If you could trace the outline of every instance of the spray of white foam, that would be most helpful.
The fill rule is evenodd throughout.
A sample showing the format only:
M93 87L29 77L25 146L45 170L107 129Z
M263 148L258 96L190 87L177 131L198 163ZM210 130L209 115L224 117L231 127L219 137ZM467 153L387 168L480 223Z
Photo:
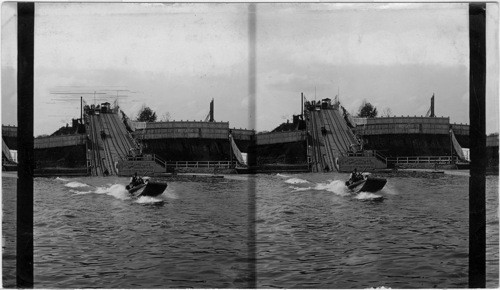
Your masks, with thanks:
M324 183L318 183L313 187L303 187L289 186L295 192L299 192L311 190L332 192L333 193L340 196L348 196L352 194L352 193L346 186L344 181L340 180L335 180L331 181L328 181ZM383 196L367 192L359 192L354 198L361 200L375 200L383 198ZM297 183L302 183L300 182L296 182L296 178L286 181L286 182L294 184ZM293 182L287 182L292 180ZM393 190L393 194L396 194Z
M64 182L68 182L70 180L62 178L58 177L56 177L55 180Z
M312 189L314 188L308 187L298 187L290 186L290 187L294 192L307 191Z
M283 174L278 173L276 176L286 178L290 178L291 176Z
M95 191L93 192L99 194L103 194L108 193L109 189L108 187L97 187Z
M287 180L286 179L285 183L292 184L297 184L310 183L306 180L305 180L298 178L292 178Z
M344 182L340 180L335 180L333 181L329 181L325 183L317 183L315 186L311 187L302 187L290 186L291 189L295 192L299 192L311 190L332 192L337 195L343 196L347 196L351 194L351 193L346 187Z
M385 184L387 185L383 188L381 192L384 192L382 193L392 195L396 195L398 194L397 190L393 188L390 184Z
M332 192L338 195L343 196L347 196L351 194L345 185L344 181L339 180L335 180L330 182L324 183L318 183L314 188L315 190Z
M141 204L151 204L162 203L163 201L163 200L158 198L147 196L141 196L134 202Z
M125 200L130 199L130 196L128 192L123 185L119 184L114 184L108 187L97 187L94 193L101 194L106 194L114 197L118 199Z
M71 189L70 192L75 193L77 195L82 195L91 193L94 191L80 191Z
M382 198L382 196L367 192L359 192L355 197L356 199L361 200L373 200Z
M85 187L89 186L87 184L74 181L72 182L70 182L64 185L67 187L74 188Z
M163 196L167 198L174 199L178 199L178 195L176 194L174 189L169 187L167 187L167 189L162 193L162 197Z

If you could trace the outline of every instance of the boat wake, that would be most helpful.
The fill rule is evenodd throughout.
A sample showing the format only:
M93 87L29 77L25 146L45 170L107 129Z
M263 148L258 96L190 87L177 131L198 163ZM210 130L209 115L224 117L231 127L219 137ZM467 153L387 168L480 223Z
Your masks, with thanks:
M82 195L86 194L93 193L93 191L81 191L70 189L72 190L68 190L71 192L77 195Z
M285 181L285 183L292 184L298 184L309 183L309 181L303 179L297 178L290 178Z
M142 204L157 204L162 203L165 201L159 198L148 196L142 196L135 200L135 203Z
M324 191L333 193L339 196L351 196L355 199L363 201L380 201L384 199L384 196L368 192L360 192L354 195L345 185L345 182L342 180L334 180L332 181L328 181L324 183L318 183L314 186L304 187L294 186L290 186L293 192L314 191Z
M350 194L349 190L345 187L345 185L344 181L338 180L334 180L329 182L323 183L318 183L314 189L317 190L322 191L326 191L334 193L341 196L346 196L350 195Z
M89 187L89 185L87 184L74 181L72 182L70 182L64 185L67 187L74 188L86 187Z
M366 192L360 192L353 198L360 200L371 201L375 201L384 199L384 197L383 196L372 193Z
M397 195L398 193L399 192L388 183L381 191L382 193L392 195Z
M335 181L331 181L324 183L318 183L314 186L308 187L299 187L291 186L291 187L294 191L295 192L307 191L311 190L320 191L324 191L331 192L337 195L342 196L346 196L350 195L350 194L349 190L345 187L345 183L343 181L339 180L333 180Z
M64 186L72 188L73 189L68 190L76 195L95 194L103 194L108 195L120 200L128 200L133 199L129 193L126 189L124 185L120 184L110 184L103 186L98 186L92 189L90 185L78 182L70 182ZM163 196L167 198L176 199L178 198L174 192L165 190L165 191L162 195L155 197L146 196L142 196L134 200L135 203L142 204L155 204L162 203L165 201L159 197ZM88 189L91 188L91 190Z
M131 199L131 198L127 190L126 190L124 185L118 184L114 184L112 185L107 187L105 186L101 187L97 187L95 191L94 192L98 194L104 194L109 195L121 200L126 200Z
M314 189L311 187L300 187L290 186L290 187L293 191L294 192L306 191Z
M99 186L92 189L92 186L79 182L73 181L65 184L65 186L73 189L68 190L76 195L82 195L94 193L97 194L104 194L109 195L121 200L126 200L130 199L128 192L123 185L119 184L115 184L104 186Z
M170 199L177 199L179 198L177 194L175 192L173 188L169 187L167 187L167 189L160 195Z

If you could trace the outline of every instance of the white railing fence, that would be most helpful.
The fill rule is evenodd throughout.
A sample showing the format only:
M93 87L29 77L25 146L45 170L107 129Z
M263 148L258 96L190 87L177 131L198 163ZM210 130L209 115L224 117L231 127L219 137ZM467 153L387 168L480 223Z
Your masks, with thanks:
M457 163L459 160L457 156L452 156L454 157L448 156L412 156L410 157L388 157L387 160L388 163L400 163L407 164L428 163L433 163L444 164Z
M169 161L171 162L166 162L166 166L168 167L179 168L232 168L236 166L236 162L234 160L233 162L229 161Z

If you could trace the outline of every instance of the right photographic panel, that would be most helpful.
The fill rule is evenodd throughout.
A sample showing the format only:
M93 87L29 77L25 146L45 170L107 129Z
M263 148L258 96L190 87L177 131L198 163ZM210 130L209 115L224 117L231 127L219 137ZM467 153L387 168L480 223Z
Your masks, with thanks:
M484 51L484 111L469 112L477 69L471 66L471 60L478 55L471 49L470 8L469 3L263 3L255 5L250 43L250 64L255 70L255 139L252 166L255 170L255 246L257 288L469 288L475 275L486 281L486 288L499 287L498 166L498 78L498 3L484 4ZM474 185L477 168L484 168L479 174L484 177L485 221L477 223L469 214L474 196L468 185ZM474 262L481 261L470 257L476 248L468 232L485 224L485 251L486 269L475 272ZM484 118L481 140L485 141L485 156L479 165L475 160L477 128L473 120Z

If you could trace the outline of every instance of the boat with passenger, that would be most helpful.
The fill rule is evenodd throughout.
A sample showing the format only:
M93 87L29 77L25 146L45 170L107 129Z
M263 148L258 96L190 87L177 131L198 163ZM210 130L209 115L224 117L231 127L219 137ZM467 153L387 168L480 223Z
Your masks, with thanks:
M136 172L131 179L130 185L125 186L128 192L135 197L147 196L154 197L162 194L168 186L167 182L159 180L152 180L148 177L138 177Z
M366 175L361 174L363 173L358 173L356 168L351 174L349 180L345 184L348 188L350 190L356 193L361 192L368 192L373 193L379 191L384 187L387 182L388 181L384 178L373 177Z

